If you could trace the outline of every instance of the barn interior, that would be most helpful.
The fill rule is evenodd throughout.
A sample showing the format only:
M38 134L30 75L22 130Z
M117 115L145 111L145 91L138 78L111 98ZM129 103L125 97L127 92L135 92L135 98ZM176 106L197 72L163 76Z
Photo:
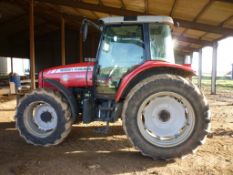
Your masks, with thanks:
M201 64L202 56L201 49L206 46L213 46L212 77L212 87L211 92L216 94L216 70L218 41L233 34L233 4L231 0L200 0L196 1L174 0L163 1L163 0L128 1L124 0L30 0L2 0L0 3L0 56L12 58L26 58L30 59L30 69L31 87L35 89L35 78L37 73L42 69L54 66L67 64L81 62L87 57L95 57L96 52L98 45L99 33L93 29L89 34L90 36L84 47L80 33L80 26L83 19L85 18L96 21L100 18L110 16L162 15L171 16L178 26L174 28L173 35L175 46L175 53L176 63L181 64L185 63L186 56L192 56L193 52L199 52L199 74L201 74ZM201 84L201 75L199 79Z
M218 54L221 40L233 36L233 0L0 0L0 174L20 175L31 174L48 174L65 175L88 174L114 175L119 174L156 174L163 175L178 174L182 175L193 174L220 174L233 175L233 151L232 147L233 139L233 80L219 80L217 76L217 64L225 59ZM205 143L196 153L196 149L184 159L168 161L154 160L143 156L130 144L122 127L122 120L110 124L111 131L107 134L99 134L93 131L104 127L104 122L95 122L87 125L82 123L73 124L71 133L64 143L53 147L44 148L27 144L21 137L16 128L15 116L17 107L16 92L11 93L11 83L9 86L9 72L14 71L18 68L22 68L22 60L29 64L30 70L25 70L28 74L21 77L21 83L30 90L36 88L38 72L43 69L55 66L82 62L87 58L95 58L100 33L91 28L88 39L84 44L80 31L81 21L85 18L95 21L102 17L117 16L135 16L137 15L162 15L171 16L178 25L173 30L174 46L176 63L181 64L189 62L187 58L198 59L198 76L193 78L193 82L200 87L207 98L211 112L211 131L207 136ZM203 51L206 46L213 48L210 65L202 63L206 58ZM204 79L202 67L210 67L212 71L208 80Z

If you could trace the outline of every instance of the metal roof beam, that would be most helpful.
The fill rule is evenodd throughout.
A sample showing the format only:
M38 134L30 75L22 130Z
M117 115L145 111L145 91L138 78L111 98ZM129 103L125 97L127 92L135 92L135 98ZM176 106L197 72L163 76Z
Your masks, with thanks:
M125 9L126 8L125 4L123 0L120 0L121 4L121 8Z
M82 2L78 1L58 0L36 0L39 2L45 2L58 5L62 5L70 7L72 7L89 10L112 14L117 15L123 15L127 16L138 15L144 15L144 13L140 12L133 11L120 8L110 7L102 5L98 5ZM199 23L183 20L175 18L174 20L180 23L180 26L187 28L204 31L207 32L220 34L225 35L229 35L233 34L233 30L232 29L224 28L223 27L210 25Z
M200 45L211 46L212 44L212 42L204 40L197 39L183 36L174 35L173 38L179 41L190 43Z
M173 3L173 4L171 8L170 15L172 17L176 6L177 4L177 0L174 0Z
M135 15L142 14L144 13L128 10L120 8L110 7L102 5L101 6L99 5L92 4L78 1L62 0L36 0L39 2L45 2L58 5L62 5L72 7L88 10L97 11L105 13L108 13L118 15Z
M180 27L193 29L195 30L206 31L204 32L215 33L225 35L232 35L233 33L233 29L224 28L222 27L216 26L205 24L193 22L180 19L174 18L174 20L180 24Z
M233 1L231 0L213 0L211 1L216 1L228 3L233 3Z
M179 45L175 48L173 49L176 50L181 50L185 52L194 52L198 50L198 49L188 46L185 46Z

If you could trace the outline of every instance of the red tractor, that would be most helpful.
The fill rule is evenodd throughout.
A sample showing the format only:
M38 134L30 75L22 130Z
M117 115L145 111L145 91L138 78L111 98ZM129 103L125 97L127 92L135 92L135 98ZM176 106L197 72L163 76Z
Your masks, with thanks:
M173 159L194 152L198 145L202 144L208 132L210 124L210 114L207 102L202 92L187 79L195 74L193 70L189 67L175 64L172 38L171 31L173 27L173 21L170 17L158 16L137 16L135 17L111 17L101 19L98 24L88 20L84 20L82 26L83 38L86 39L88 32L88 26L93 26L101 31L100 41L95 61L92 61L56 67L44 70L39 73L39 88L24 96L21 100L17 108L16 121L16 125L21 135L27 142L35 145L46 146L56 145L62 142L68 135L74 122L78 122L89 123L95 121L115 122L120 118L122 121L124 130L130 141L143 155L151 157L154 159Z

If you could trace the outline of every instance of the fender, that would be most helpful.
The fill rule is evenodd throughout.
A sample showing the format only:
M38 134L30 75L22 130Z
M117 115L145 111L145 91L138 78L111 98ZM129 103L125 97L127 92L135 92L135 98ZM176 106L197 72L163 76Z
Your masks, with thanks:
M53 87L57 89L66 99L69 104L71 109L71 113L73 121L76 121L78 114L79 111L77 102L73 94L59 82L55 80L51 79L44 79L42 80L49 84Z
M127 95L131 88L135 86L139 81L144 79L150 76L163 73L167 73L176 74L185 77L187 77L195 75L195 72L191 67L182 65L168 63L168 62L159 61L155 61L149 60L151 61L145 61L144 64L141 65L134 69L123 77L118 88L117 92L115 96L115 101L118 102Z

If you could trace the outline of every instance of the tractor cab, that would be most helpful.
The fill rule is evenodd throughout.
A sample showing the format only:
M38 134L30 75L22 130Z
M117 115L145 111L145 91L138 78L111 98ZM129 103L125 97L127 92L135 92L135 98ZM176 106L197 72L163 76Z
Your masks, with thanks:
M174 59L173 44L171 32L173 26L173 22L172 18L163 16L137 16L133 17L109 17L100 19L100 24L99 26L87 20L84 21L83 26L83 37L85 41L87 34L87 26L92 25L102 31L101 37L98 52L97 50L96 67L96 72L94 73L96 82L96 89L98 94L115 95L116 92L122 77L139 65L140 65L149 60L170 62L168 63L174 63Z

